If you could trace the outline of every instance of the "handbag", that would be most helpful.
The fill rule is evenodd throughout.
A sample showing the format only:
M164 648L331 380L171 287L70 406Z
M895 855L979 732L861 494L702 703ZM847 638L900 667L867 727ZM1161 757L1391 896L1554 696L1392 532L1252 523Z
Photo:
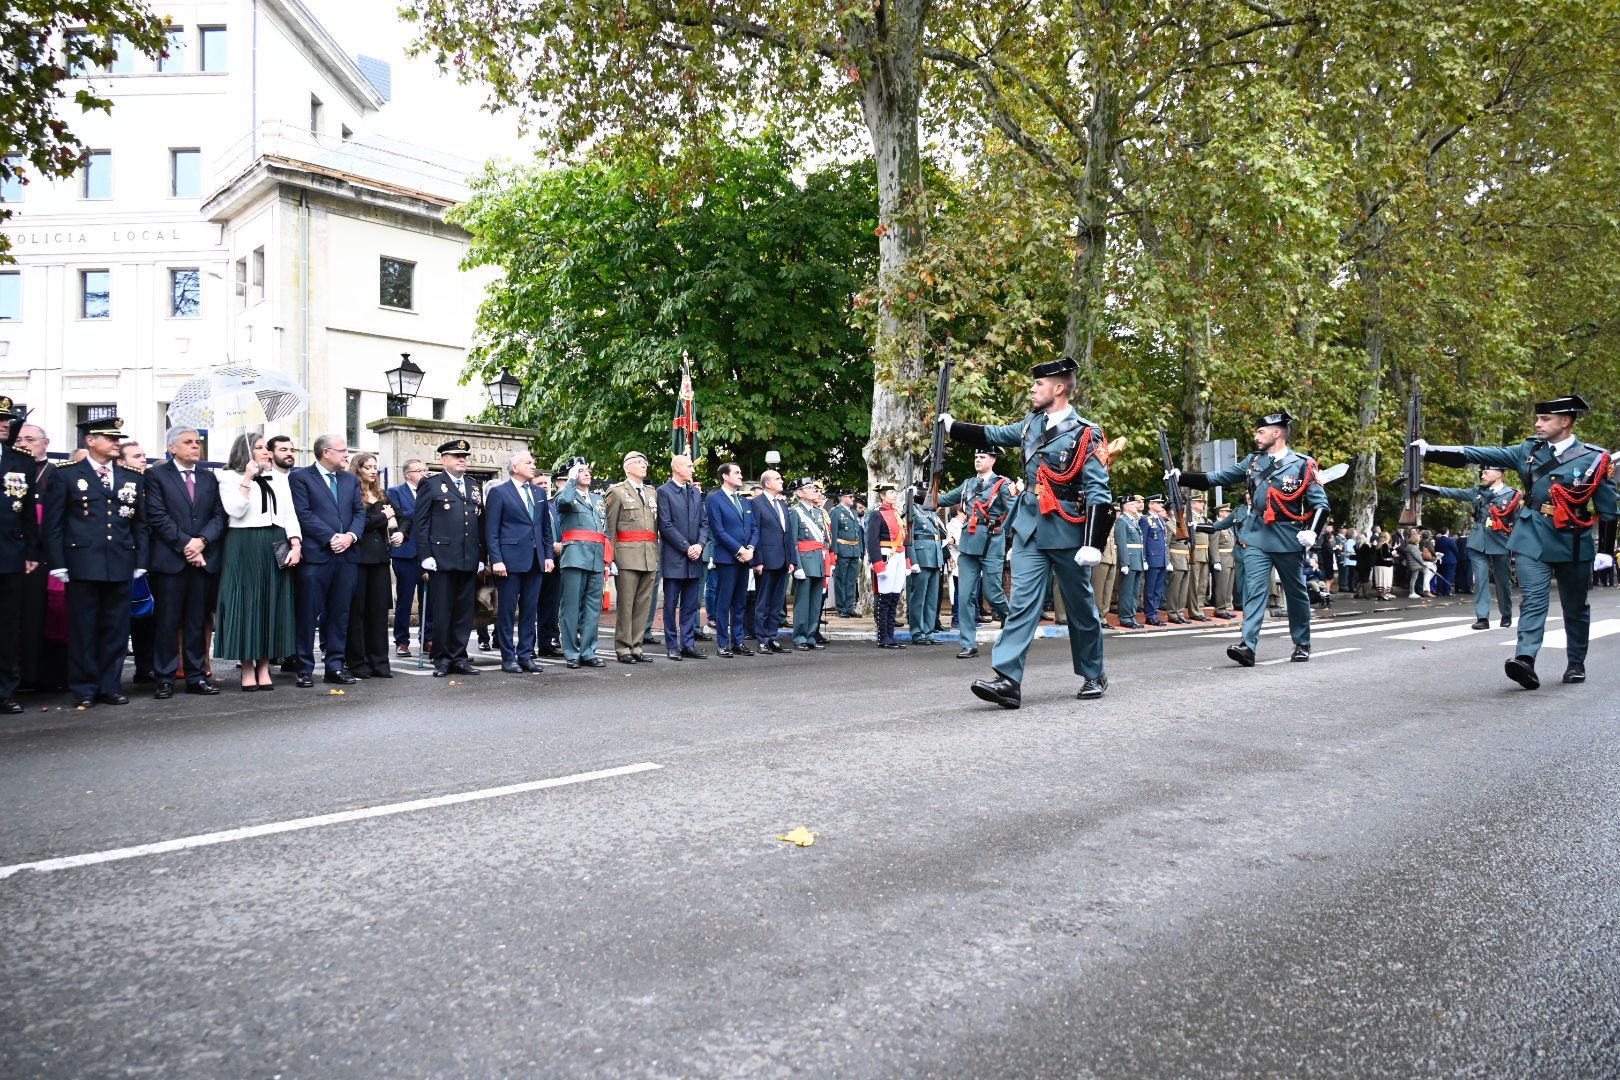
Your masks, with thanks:
M284 539L273 542L273 552L278 570L284 570L288 568L292 552L292 545L290 539Z

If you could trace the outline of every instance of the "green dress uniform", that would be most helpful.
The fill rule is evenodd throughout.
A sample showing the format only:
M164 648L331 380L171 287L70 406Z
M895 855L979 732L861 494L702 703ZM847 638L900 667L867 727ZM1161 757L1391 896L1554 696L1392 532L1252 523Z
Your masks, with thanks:
M1140 629L1136 616L1141 603L1146 568L1145 545L1139 518L1122 513L1115 522L1113 533L1119 578L1118 595L1119 622L1122 627Z
M826 595L826 579L833 560L829 542L832 538L831 516L823 509L801 501L793 505L792 512L797 518L797 533L798 565L793 582L792 641L801 651L822 647L816 638L821 621ZM858 562L858 556L850 561Z
M1290 658L1297 662L1309 661L1311 605L1304 575L1306 551L1328 513L1328 502L1313 459L1287 448L1279 455L1256 452L1228 468L1207 473L1193 472L1181 474L1180 483L1199 489L1245 482L1251 509L1239 532L1239 541L1247 545L1244 554L1245 598L1242 643L1228 648L1228 655L1244 666L1252 666L1266 612L1266 601L1274 566L1286 600L1288 622L1294 649ZM1286 427L1292 418L1284 411L1261 417L1256 426Z
M1117 571L1117 547L1114 533L1111 529L1102 551L1102 560L1093 570L1094 599L1102 622L1106 627L1108 613L1112 603L1119 578Z
M603 500L605 519L603 530L612 543L618 604L614 636L616 657L622 662L651 662L643 653L643 639L652 614L659 557L657 491L651 484L633 484L627 479L609 486Z
M1509 541L1522 499L1518 490L1499 482L1493 487L1455 488L1423 485L1423 491L1437 497L1470 502L1473 525L1466 546L1475 582L1475 606L1476 622L1488 623L1491 597L1488 574L1494 576L1497 599L1503 626L1511 625L1512 611Z
M1507 547L1516 556L1522 599L1516 655L1505 663L1506 674L1528 690L1540 686L1533 665L1543 639L1552 583L1557 581L1567 643L1565 682L1583 682L1590 627L1588 592L1596 554L1613 557L1620 506L1614 478L1614 463L1609 451L1571 436L1556 446L1535 438L1510 446L1423 446L1425 457L1443 464L1471 464L1519 472L1525 493ZM1590 408L1576 395L1534 405L1538 414L1577 414Z
M909 548L913 570L906 580L909 629L913 643L931 645L938 615L941 577L944 562L942 542L946 530L936 512L915 505L914 520L908 532Z
M844 506L840 500L829 511L832 533L832 553L836 558L834 566L834 600L837 614L847 617L857 617L856 607L859 597L859 581L865 535L861 520L853 508Z
M1084 681L1079 697L1099 698L1106 690L1101 622L1094 602L1090 565L1080 567L1075 559L1082 546L1099 554L1112 522L1112 495L1104 456L1106 439L1101 428L1078 415L1071 407L1058 414L1032 413L1016 424L986 426L954 422L948 431L953 440L980 447L1019 446L1023 453L1026 490L1018 497L1006 528L1012 534L1013 584L1010 613L992 653L992 666L1000 679L974 683L974 694L1008 708L1018 708L1027 655L1040 621L1049 577L1055 574L1066 599L1066 618L1073 669ZM1078 368L1071 358L1035 366L1035 378L1055 377Z
M1002 582L1005 563L1005 528L1014 504L1013 484L1010 479L993 472L985 476L976 475L937 499L940 506L964 505L969 515L962 528L958 549L958 620L961 646L964 651L976 649L978 612L974 598L981 595L996 618L1004 621L1008 615L1008 605Z
M569 481L555 499L563 547L558 559L562 579L559 618L562 651L570 667L606 665L595 656L607 561L606 512L603 497Z

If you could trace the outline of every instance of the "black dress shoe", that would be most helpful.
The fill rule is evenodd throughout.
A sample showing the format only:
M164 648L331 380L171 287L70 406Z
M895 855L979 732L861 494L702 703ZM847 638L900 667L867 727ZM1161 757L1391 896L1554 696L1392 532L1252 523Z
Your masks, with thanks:
M466 676L473 676L480 675L481 671L471 664L470 660L453 661L450 666L451 673Z
M125 705L129 701L128 697L120 693L102 693L95 696L96 702L100 704L113 705Z
M657 637L649 633L644 635L641 640L642 645L656 645L661 643Z
M655 658L647 656L644 654L632 654L633 661L637 663L649 664L655 662Z
M296 686L299 688L309 688L314 685L314 681L312 675L304 674L298 674L296 677Z
M1163 621L1156 618L1148 618L1146 621L1147 625L1154 626L1160 626L1164 625Z
M671 661L680 662L684 660L684 657L678 652L666 652L666 658Z
M1211 619L1200 612L1198 613L1192 613L1187 617L1192 621L1208 623Z
M190 695L207 696L213 696L220 693L219 687L212 683L202 680L188 683L185 692Z
M373 677L374 673L368 668L357 668L353 669L347 669L351 675L360 680L367 680Z
M979 650L975 647L962 647L956 655L956 659L971 659L979 656Z
M501 665L501 670L506 673L513 674L526 674L525 669L519 665L518 661L504 661Z
M734 646L731 651L732 654L743 656L751 656L755 655L754 651L746 645L739 644Z
M1500 627L1507 628L1512 626L1512 620L1511 616L1503 616L1500 621Z
M1021 704L1021 689L1019 683L998 674L997 678L990 680L975 680L971 686L972 692L981 699L998 705L1005 709L1018 709Z
M96 702L95 696L88 696L76 699L75 704L77 708L87 709L95 706Z
M1173 624L1184 625L1187 623L1187 619L1179 614L1173 614L1168 616L1168 621Z
M543 658L566 659L565 655L559 647L553 646L547 646L537 650L538 656Z
M1229 658L1235 661L1240 665L1247 668L1255 666L1255 652L1245 644L1238 642L1227 647L1226 652Z
M1539 688L1540 683L1534 669L1534 658L1526 656L1516 656L1505 662L1504 669L1507 676L1526 689L1531 690Z
M822 633L818 631L813 636L813 643L824 646L829 644L829 639Z
M568 659L565 666L569 669L577 669L581 667L581 662L577 659Z
M154 695L154 699L159 700L166 700L171 699L174 693L174 683L171 681L160 681Z
M1118 623L1120 629L1141 630L1142 626L1133 619L1123 619Z
M732 650L725 648L721 648L717 650L717 657L731 659L734 655Z
M436 663L434 668L433 677L438 678L448 677L451 673L448 663Z
M1224 609L1214 611L1214 616L1219 619L1231 619L1236 617L1232 611Z
M1107 675L1103 674L1094 679L1088 679L1084 680L1082 688L1077 694L1077 699L1084 700L1090 700L1102 697L1107 689L1108 683Z
M1298 663L1310 662L1310 649L1306 646L1302 646L1296 645L1293 649L1290 656L1290 661Z
M1489 619L1481 618L1474 621L1471 625L1471 629L1476 630L1481 630L1488 629L1490 625Z
M155 672L147 671L139 671L133 677L133 683L139 685L147 685L155 683L159 681Z
M337 685L355 685L359 680L345 668L326 672L324 679L325 683Z
M539 674L543 671L542 667L533 660L527 657L520 657L517 661L518 665L524 672L534 674Z
M764 645L770 652L780 654L785 654L788 650L779 640L773 639Z
M627 665L635 665L637 662L633 655L627 654L626 655L617 657L617 662Z
M698 641L710 641L714 640L714 636L710 634L706 633L701 630L696 630L694 633L694 639Z
M707 659L707 654L695 649L681 649L680 656L686 659L696 659L698 660Z
M7 699L0 702L0 714L9 715L14 715L21 714L24 710L22 705L13 699Z
M1567 684L1584 683L1585 679L1584 663L1578 662L1569 662L1562 677L1562 681Z
M379 670L373 669L371 673L371 677L381 679L390 679L394 677L390 669L385 669Z
M806 652L813 651L813 647L809 644L801 643L795 643L792 648L796 651Z
M828 644L823 641L813 641L811 644L811 648L815 650L824 650L828 648Z
M607 666L607 662L599 657L588 657L582 658L581 662L583 666L587 666L595 668L603 668Z

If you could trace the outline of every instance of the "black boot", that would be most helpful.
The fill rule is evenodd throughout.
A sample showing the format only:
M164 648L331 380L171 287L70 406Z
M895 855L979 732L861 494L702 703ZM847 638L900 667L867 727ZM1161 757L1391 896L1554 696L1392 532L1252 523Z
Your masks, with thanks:
M1085 679L1081 689L1077 694L1077 700L1090 700L1102 697L1107 688L1108 682L1107 676L1103 674L1094 679Z
M1228 657L1245 667L1253 667L1255 663L1255 652L1245 644L1241 642L1229 646L1226 650Z
M1505 662L1504 669L1507 676L1527 690L1533 690L1539 688L1540 683L1534 669L1534 658L1527 656L1516 656Z
M1570 661L1567 666L1562 678L1563 683L1584 683L1585 679L1584 662Z
M972 683L972 692L981 699L998 705L1005 709L1019 709L1021 702L1021 689L1019 683L997 673L997 678L990 680L977 680Z

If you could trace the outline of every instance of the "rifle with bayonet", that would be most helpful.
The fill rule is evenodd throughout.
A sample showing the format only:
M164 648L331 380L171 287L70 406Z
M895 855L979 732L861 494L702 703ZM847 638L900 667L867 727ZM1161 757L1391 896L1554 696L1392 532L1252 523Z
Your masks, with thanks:
M1422 436L1422 406L1418 375L1412 375L1411 380L1404 464L1404 472L1396 481L1404 486L1403 507L1398 524L1403 527L1421 526L1422 509L1423 455L1415 444Z
M1187 512L1187 503L1183 492L1178 482L1171 482L1166 493L1167 507L1175 523L1174 540L1182 543L1188 539ZM1172 455L1167 435L1162 422L1156 421L1157 438L1164 469L1167 475L1175 475L1177 468Z
M949 411L949 395L954 361L947 355L939 375L934 413L932 439L928 457L929 479L928 491L924 503L926 509L937 510L945 466L946 442L946 431L936 418Z

